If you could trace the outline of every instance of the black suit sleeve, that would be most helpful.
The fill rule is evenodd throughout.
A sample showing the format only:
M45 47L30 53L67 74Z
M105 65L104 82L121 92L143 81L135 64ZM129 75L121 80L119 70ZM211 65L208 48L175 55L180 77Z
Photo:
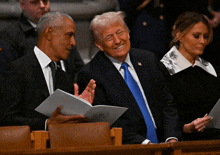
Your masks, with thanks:
M1 110L2 114L4 117L2 119L1 126L8 126L29 125L32 131L33 130L44 130L45 128L45 121L48 117L45 116L39 113L34 110L46 97L41 95L40 90L32 89L35 84L39 85L38 81L34 83L34 78L30 83L29 81L25 79L29 79L32 73L25 69L25 66L20 66L17 64L15 65L11 65L10 70L6 71L8 72L4 74L4 82L1 86ZM32 97L35 96L34 98Z

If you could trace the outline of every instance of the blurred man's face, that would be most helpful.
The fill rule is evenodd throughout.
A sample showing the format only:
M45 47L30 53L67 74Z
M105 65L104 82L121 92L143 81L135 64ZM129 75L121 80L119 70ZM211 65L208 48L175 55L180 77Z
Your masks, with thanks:
M37 23L40 18L45 14L50 11L50 4L49 0L20 0L20 5L23 12L25 16L29 18L32 22Z

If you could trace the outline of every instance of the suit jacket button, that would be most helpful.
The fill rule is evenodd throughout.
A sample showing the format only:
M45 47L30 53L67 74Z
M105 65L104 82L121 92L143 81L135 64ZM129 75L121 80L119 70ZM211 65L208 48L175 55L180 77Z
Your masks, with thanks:
M143 22L143 26L147 26L147 23L145 22Z

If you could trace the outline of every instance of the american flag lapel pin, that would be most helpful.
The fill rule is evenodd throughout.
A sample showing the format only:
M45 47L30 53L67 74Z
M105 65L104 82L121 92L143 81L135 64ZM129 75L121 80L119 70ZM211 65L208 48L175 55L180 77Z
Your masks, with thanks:
M141 62L138 62L138 66L142 66Z

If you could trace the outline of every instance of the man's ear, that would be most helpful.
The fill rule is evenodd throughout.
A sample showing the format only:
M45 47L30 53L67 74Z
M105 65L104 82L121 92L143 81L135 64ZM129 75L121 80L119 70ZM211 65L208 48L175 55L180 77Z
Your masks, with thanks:
M95 42L95 44L99 49L99 50L104 52L104 50L101 44L97 42Z
M52 41L52 33L53 29L51 27L47 27L44 33L45 34L45 38L50 41L51 39Z

